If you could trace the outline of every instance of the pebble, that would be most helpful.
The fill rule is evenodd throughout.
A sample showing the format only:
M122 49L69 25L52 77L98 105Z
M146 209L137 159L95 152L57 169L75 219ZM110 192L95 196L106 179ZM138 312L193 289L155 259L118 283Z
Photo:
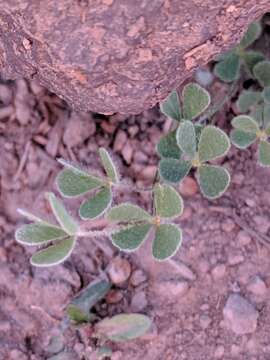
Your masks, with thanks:
M153 180L155 178L157 170L157 167L154 165L149 165L145 167L144 168L140 173L139 176L140 179L150 180Z
M71 148L76 146L82 144L86 139L95 134L96 130L96 125L92 118L88 114L80 113L73 111L67 123L63 136L63 143Z
M224 346L223 345L219 345L219 347L218 345L215 351L215 355L214 353L215 358L219 359L223 357L225 350Z
M117 284L115 285L121 284L128 280L130 276L131 272L131 266L129 262L125 259L120 257L116 257L111 261L107 268L108 274L113 284Z
M210 325L212 320L211 319L208 315L204 314L202 315L201 315L199 320L200 324L200 326L203 328L201 329L206 329Z
M211 273L214 280L218 280L223 278L225 276L226 272L226 266L223 264L219 264L217 265L213 268Z
M143 291L142 291L135 293L135 294L132 298L131 303L131 307L132 311L137 312L144 310L147 307L148 303L145 292Z
M238 232L237 237L236 239L239 245L242 246L246 246L250 244L251 240L251 238L249 234L243 230L242 230Z
M166 280L168 281L163 281L159 282L154 285L156 292L160 294L162 296L168 297L172 299L175 297L180 297L186 294L189 288L189 284L187 281L183 280Z
M20 350L15 349L11 350L11 351L9 355L10 356L9 359L12 360L27 360L28 357L22 352Z
M106 302L109 304L114 304L119 302L123 299L123 295L121 291L117 290L113 290L115 289L111 290L107 295L106 298Z
M147 280L147 276L144 271L140 270L142 269L138 269L134 271L133 272L130 278L130 284L135 287L139 286L141 284Z
M247 286L247 290L254 294L255 295L259 296L263 296L266 294L267 290L266 284L265 283L262 278L258 275L257 275L253 277Z
M221 226L222 230L228 233L232 231L233 231L233 230L235 227L235 223L231 220L227 220L221 224Z
M113 147L113 151L116 152L121 152L127 140L127 136L125 132L122 130L118 130L117 134L116 135Z
M230 328L234 333L238 335L242 335L252 333L256 330L257 326L258 312L252 304L251 304L244 298L238 294L231 294L228 299L223 310L223 314L225 322L228 328Z
M244 262L245 259L243 255L241 254L230 254L228 258L228 262L230 266L234 266L239 264L243 262Z
M268 231L270 226L269 219L267 217L258 215L256 216L254 216L254 220L258 227L258 231L261 233L266 234Z
M122 150L122 155L127 164L130 164L132 160L133 154L133 148L130 143L131 142L127 141Z
M185 196L189 197L195 195L198 191L198 187L197 183L192 177L188 176L187 176L180 182L179 186L179 190L182 195Z

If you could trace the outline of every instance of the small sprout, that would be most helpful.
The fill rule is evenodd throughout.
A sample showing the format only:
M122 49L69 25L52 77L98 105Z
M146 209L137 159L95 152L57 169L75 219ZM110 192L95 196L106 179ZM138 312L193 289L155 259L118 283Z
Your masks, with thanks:
M60 227L49 223L33 216L27 212L20 210L20 213L24 214L35 223L24 225L17 229L15 236L16 241L25 245L50 245L48 247L34 254L30 260L32 265L39 266L51 266L56 265L66 260L70 255L75 245L78 226L74 219L69 215L60 201L56 198L54 194L50 193L47 196L53 212L60 226ZM53 246L48 244L54 242Z
M168 158L179 159L181 155L181 151L178 145L177 146L176 135L176 131L173 131L162 137L157 146L157 151L160 157L164 158Z
M257 140L259 143L258 156L259 164L266 167L270 166L270 144L268 141L270 134L270 108L266 105L259 108L259 113L257 110L258 117L253 118L252 116L242 115L235 117L232 121L232 125L234 128L231 133L231 140L233 144L237 147L241 149L245 149L255 142Z
M259 82L262 87L265 87L270 86L270 61L265 60L258 63L257 63L253 69L253 72L255 77Z
M163 185L157 184L154 188L154 195L155 215L150 215L144 210L135 205L129 204L122 204L113 208L108 212L107 217L109 221L126 224L127 225L112 233L111 237L113 244L121 250L130 252L135 250L141 246L148 236L151 229L155 230L155 237L152 248L154 259L161 261L165 260L173 256L181 245L181 230L176 226L172 224L163 224L163 220L171 220L183 213L183 203L182 199L175 189L168 185Z
M135 339L143 335L150 329L151 325L151 321L147 316L140 314L120 314L108 319L105 319L96 324L95 329L98 337L103 338L110 340L114 342L123 342Z
M170 93L170 94L160 105L160 109L162 113L173 120L180 121L182 117L181 112L180 102L177 91L175 90Z
M56 182L59 190L62 195L66 197L75 197L83 195L93 190L97 190L97 193L82 203L79 210L80 217L84 220L98 218L111 206L112 198L112 187L118 184L119 180L119 176L116 167L107 151L103 147L99 151L100 156L103 167L107 175L106 179L92 175L77 166L71 165L62 159L59 162L66 167L57 177Z
M90 311L98 302L104 298L109 291L111 287L110 282L104 279L100 279L102 280L97 280L91 283L81 291L79 295L74 298L67 307L66 310L70 320L76 323L88 322L91 317Z
M248 112L251 108L255 106L261 101L262 101L262 96L261 92L257 91L249 90L244 90L239 97L237 102L237 106L240 112L244 113Z

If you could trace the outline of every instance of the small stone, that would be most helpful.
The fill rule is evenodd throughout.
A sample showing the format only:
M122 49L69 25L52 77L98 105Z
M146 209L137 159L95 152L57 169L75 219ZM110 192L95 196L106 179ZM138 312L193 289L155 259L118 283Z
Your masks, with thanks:
M136 151L134 155L133 159L135 163L143 164L147 163L148 159L148 156L141 151L139 150L140 151Z
M119 302L123 299L123 295L121 291L117 290L113 290L115 289L111 290L107 295L106 298L106 302L109 304L114 304Z
M239 245L242 246L246 246L250 244L251 240L251 239L250 235L243 230L240 230L238 234L236 239Z
M137 311L141 311L145 309L147 307L148 303L145 292L141 291L137 293L132 297L131 304L132 311L136 312Z
M200 316L200 321L199 319L200 325L203 329L206 329L210 325L212 320L211 319L208 315L203 314L203 315Z
M125 132L122 130L118 130L117 134L116 135L113 147L113 151L116 152L121 152L127 140L127 136Z
M256 205L256 201L253 199L247 198L245 201L248 206L251 207L255 207Z
M133 154L133 149L129 141L127 141L122 150L122 155L127 164L130 164L132 160Z
M203 259L199 262L198 266L199 264L199 269L201 273L207 273L209 271L210 267L210 266L207 260Z
M180 297L185 295L189 289L189 285L187 281L181 280L166 280L168 281L163 281L159 282L154 285L156 292L162 296L164 296L172 299L176 297Z
M192 208L188 206L185 206L183 212L181 216L181 221L188 220L190 217L191 219L191 217L193 213Z
M212 272L212 276L214 280L218 280L223 278L225 276L226 272L226 266L223 264L219 264L217 265L213 268L211 274Z
M238 335L242 335L252 333L256 330L257 326L258 312L246 299L241 296L237 294L231 294L228 299L223 310L223 314L225 322L228 328Z
M136 269L132 274L130 278L130 284L135 287L139 286L141 284L147 280L147 276L146 276L145 272L140 269Z
M149 180L153 180L155 178L157 170L157 167L154 165L151 165L144 167L144 169L140 172L139 177L140 179Z
M63 136L63 143L71 148L76 146L82 144L86 139L95 134L96 129L96 125L93 119L88 115L90 114L81 113L73 111L67 123Z
M230 266L234 266L243 263L245 259L243 255L241 254L230 254L228 258L228 262Z
M238 346L234 344L231 346L231 355L234 356L234 357L239 355L241 351L241 347Z
M14 349L12 350L11 350L9 359L12 360L27 360L28 357L22 352L20 350Z
M242 173L238 173L234 175L232 179L232 182L235 184L240 186L241 185L242 185L245 179L245 177Z
M107 120L103 120L100 125L101 127L104 131L105 132L109 134L113 134L116 128L116 124L112 123Z
M107 270L110 278L113 284L117 284L116 285L124 283L130 277L131 271L131 266L129 262L125 259L120 257L115 257L110 263Z
M223 345L219 345L216 349L215 352L214 357L215 355L215 358L219 359L223 357L225 350L224 346Z
M251 292L255 295L259 296L263 296L266 294L267 290L266 284L265 283L259 275L256 275L250 282L247 286L247 290Z
M229 233L229 232L233 231L233 230L235 227L235 223L231 220L227 220L221 224L221 226L222 230Z
M139 131L139 127L137 125L133 125L132 127L131 125L128 129L128 131L131 137L134 137Z
M180 182L179 189L180 193L184 196L188 196L187 197L195 195L198 191L198 187L197 183L192 177L188 176L187 176Z
M266 234L268 231L270 227L269 219L265 216L264 216L256 215L258 216L254 216L254 220L258 227L258 231L261 233Z

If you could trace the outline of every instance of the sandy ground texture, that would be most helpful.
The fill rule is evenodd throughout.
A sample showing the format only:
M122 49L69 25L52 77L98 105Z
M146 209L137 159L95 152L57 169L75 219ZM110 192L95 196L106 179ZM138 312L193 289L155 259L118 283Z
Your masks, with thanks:
M29 258L33 250L19 245L14 241L14 229L24 221L16 211L16 207L23 207L50 216L48 207L43 196L45 191L55 190L54 180L59 168L54 158L59 156L86 164L91 168L99 167L96 152L99 145L113 150L121 172L128 183L136 182L137 187L148 186L154 181L158 160L154 148L163 132L168 131L170 123L155 109L130 117L116 115L108 117L92 114L75 113L67 108L63 102L34 82L29 83L19 80L14 83L0 83L0 163L1 191L0 214L0 359L7 360L81 360L96 359L96 344L91 335L91 326L78 329L70 328L60 332L66 303L85 286L97 278L115 262L127 268L123 285L114 287L112 291L97 308L98 315L105 316L125 312L139 312L149 315L153 321L152 331L141 339L120 345L112 344L112 360L210 360L215 359L234 360L270 360L270 305L269 298L270 276L270 243L268 239L270 232L270 170L257 167L254 149L240 152L233 148L222 162L231 170L232 184L222 199L210 202L202 198L192 174L181 185L179 189L185 199L185 212L179 221L185 233L182 247L174 258L174 263L159 264L150 259L149 242L136 254L127 256L117 252L105 238L95 242L91 239L80 239L71 258L62 265L49 269L37 269L29 266ZM148 194L131 191L127 193L118 192L115 201L130 200L148 209L150 205ZM234 104L227 104L223 112L215 120L224 127L233 115ZM73 201L66 201L67 207L72 211L79 204ZM103 226L102 220L95 225Z

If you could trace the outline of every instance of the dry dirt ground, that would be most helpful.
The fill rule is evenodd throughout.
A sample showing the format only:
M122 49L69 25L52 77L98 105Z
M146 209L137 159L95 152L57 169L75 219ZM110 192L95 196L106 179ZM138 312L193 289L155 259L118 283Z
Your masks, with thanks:
M29 259L32 251L17 244L14 239L14 229L23 221L16 211L18 206L49 215L49 210L43 196L45 191L55 189L54 180L59 168L55 160L59 156L86 164L91 168L98 166L96 152L98 145L112 149L124 178L128 181L136 181L138 187L147 186L154 180L158 160L155 153L155 145L162 133L167 131L170 124L155 108L138 116L126 117L117 115L109 117L92 114L80 114L70 111L60 99L49 93L37 84L20 80L10 84L0 83L0 163L1 191L0 214L0 360L39 360L44 359L59 360L96 359L95 342L91 337L91 328L87 326L80 329L66 328L63 322L65 306L78 291L99 276L118 254L110 245L108 239L100 239L103 249L90 239L80 239L71 258L62 265L49 269L37 269L29 266ZM270 360L270 304L269 300L270 274L270 242L267 237L270 233L270 170L256 166L255 152L249 150L242 152L232 149L224 161L232 175L232 185L220 200L210 202L202 198L192 177L188 178L179 188L185 200L185 211L180 221L184 234L183 246L174 258L174 263L156 264L149 255L149 242L136 254L130 256L120 255L128 260L132 267L132 276L121 288L115 288L116 296L108 298L99 305L98 312L103 316L126 312L139 312L147 314L153 321L152 331L139 340L119 345L112 344L113 360L207 360L217 359L232 360ZM128 199L148 208L150 204L147 193L117 193L116 200ZM219 123L228 122L232 111L229 104L218 118ZM67 205L70 210L76 209L77 203L68 200Z

